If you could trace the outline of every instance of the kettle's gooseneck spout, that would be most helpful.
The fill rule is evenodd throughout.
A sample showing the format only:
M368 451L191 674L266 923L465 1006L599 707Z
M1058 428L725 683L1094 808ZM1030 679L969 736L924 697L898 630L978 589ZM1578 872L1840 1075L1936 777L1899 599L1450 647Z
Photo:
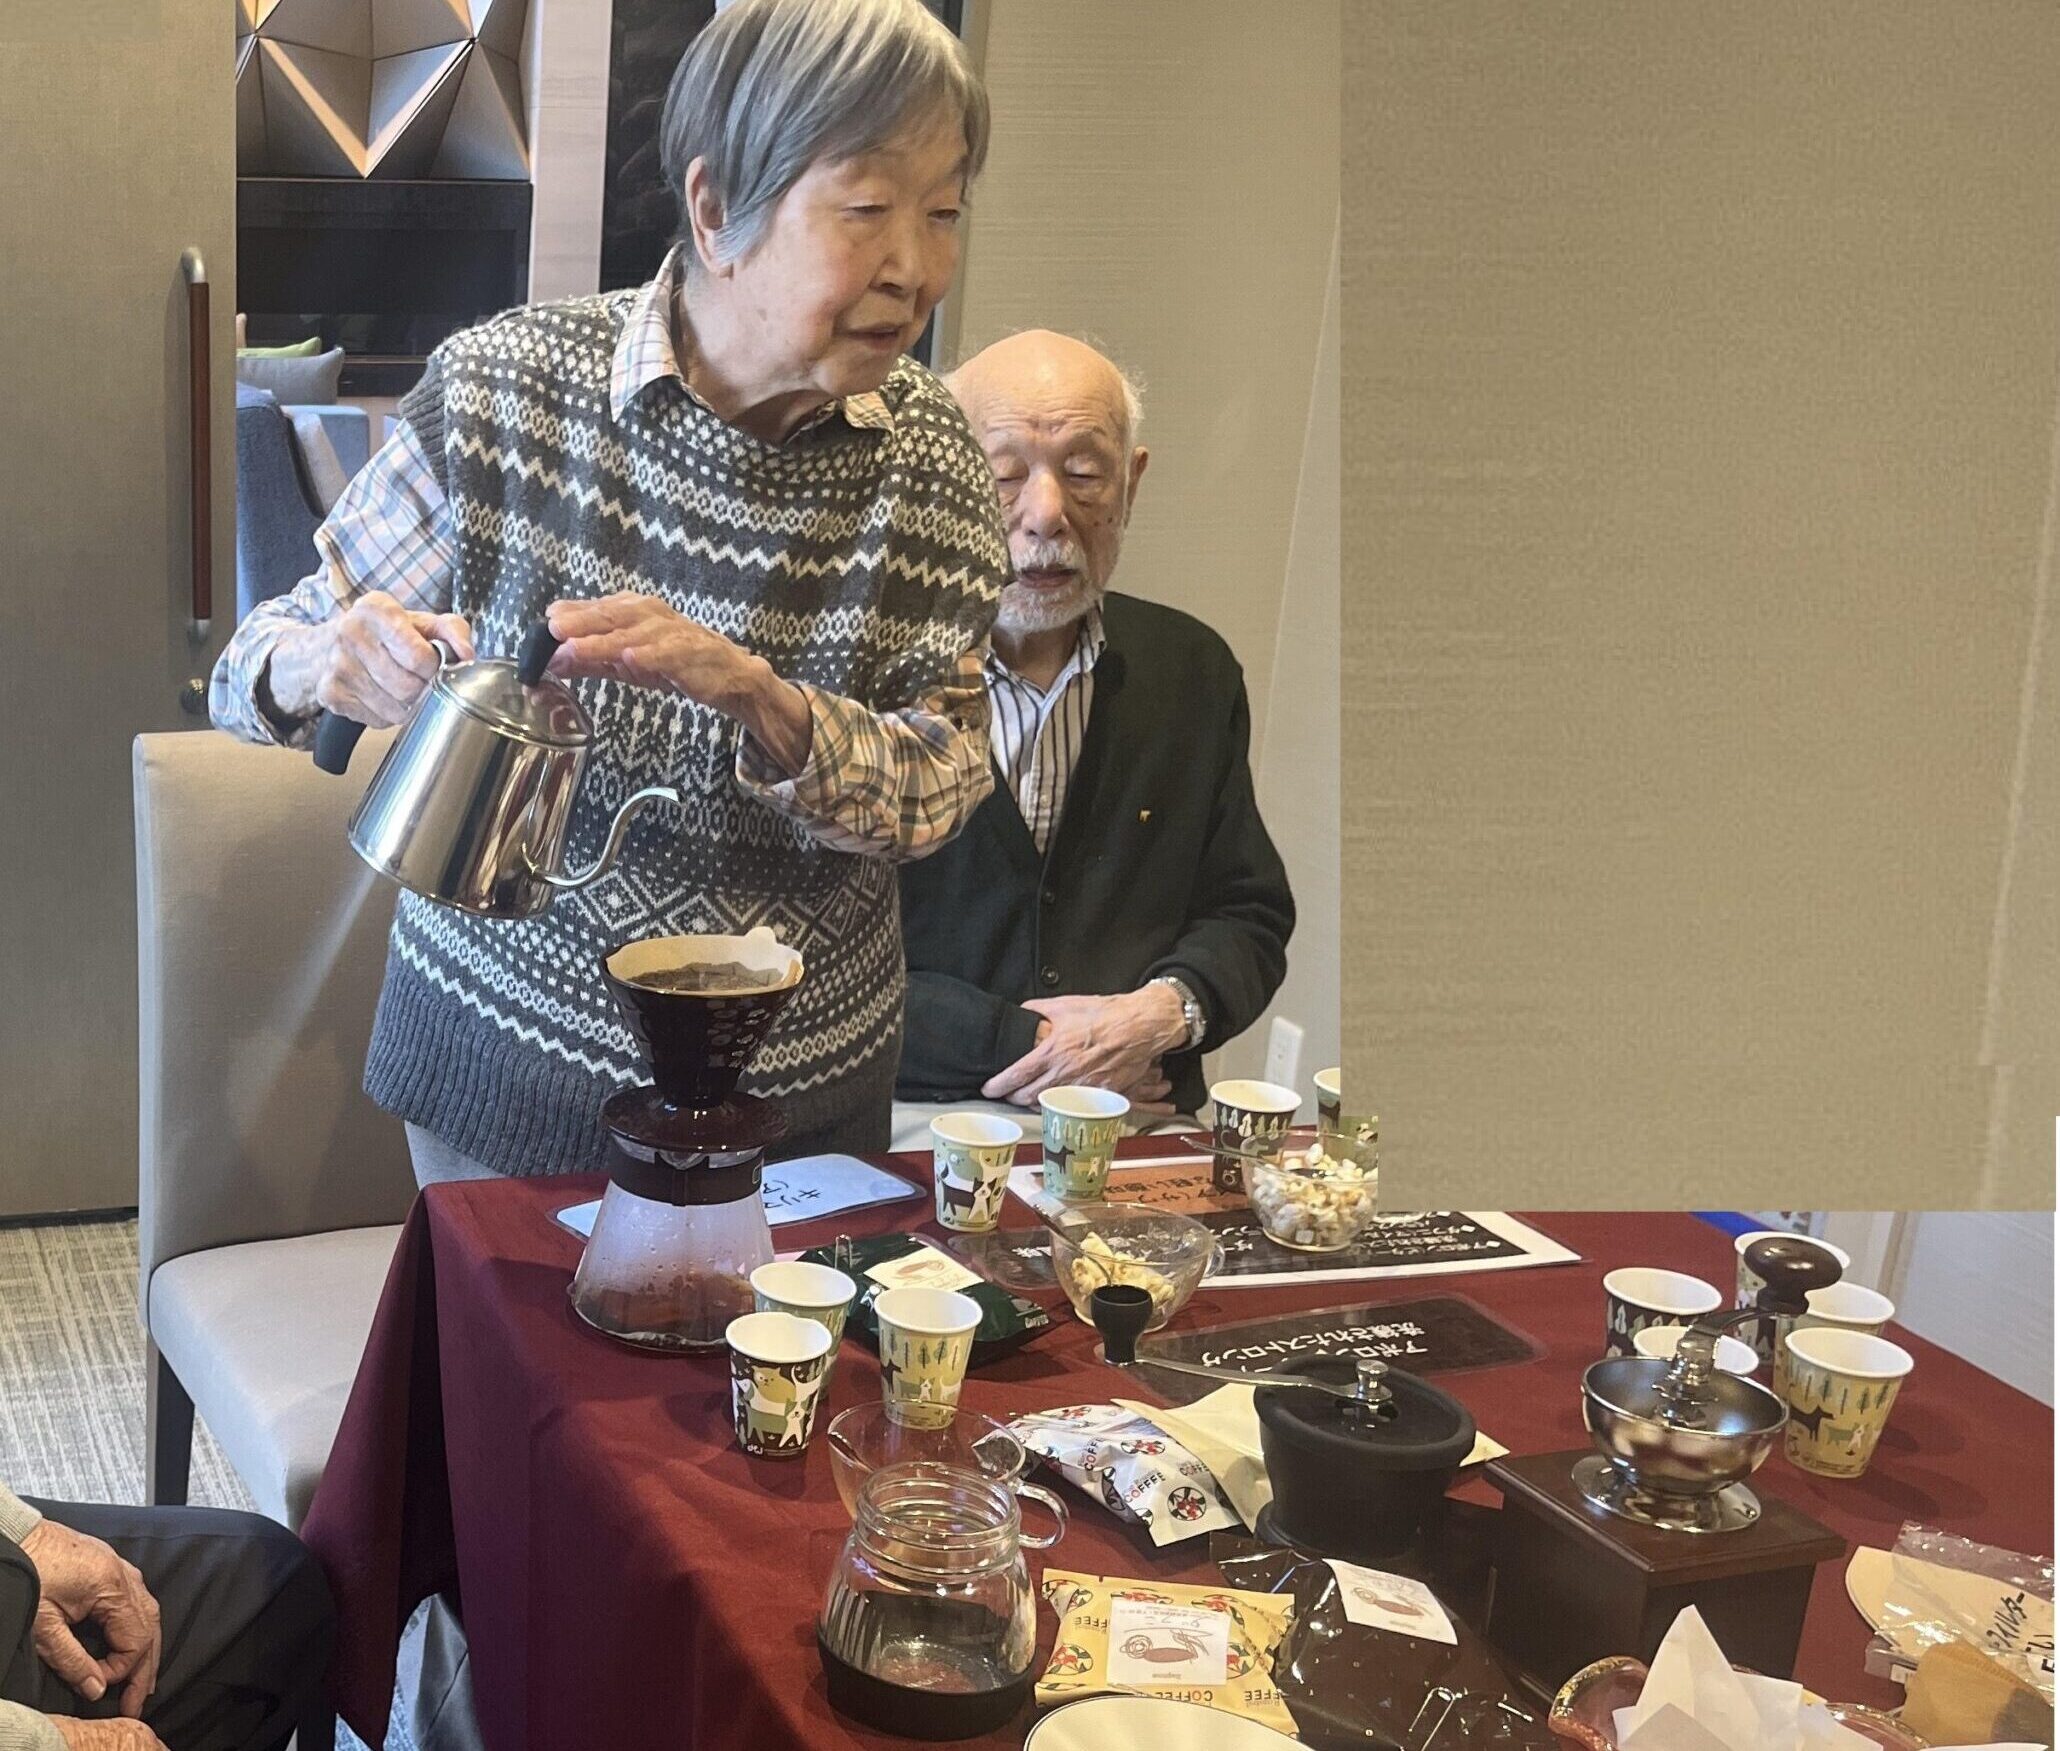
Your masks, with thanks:
M597 859L585 871L565 874L532 868L532 873L558 892L568 892L588 885L606 873L615 864L629 823L638 810L648 804L663 801L679 807L683 800L679 791L671 786L653 786L639 790L626 799L615 816L607 839Z

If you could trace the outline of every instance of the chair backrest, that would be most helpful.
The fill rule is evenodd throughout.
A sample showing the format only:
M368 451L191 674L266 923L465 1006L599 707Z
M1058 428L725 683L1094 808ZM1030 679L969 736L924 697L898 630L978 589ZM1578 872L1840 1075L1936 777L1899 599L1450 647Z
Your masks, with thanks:
M233 1243L397 1222L405 1216L415 1189L403 1128L362 1094L361 1080L396 891L357 859L344 837L349 813L388 740L368 737L347 780L319 773L305 754L244 744L213 730L137 736L133 761L139 938L140 1214L143 1308L156 1265L187 1253Z
M239 622L258 603L287 592L317 566L313 535L323 517L299 453L291 419L270 394L239 384L236 417L237 492L237 618Z

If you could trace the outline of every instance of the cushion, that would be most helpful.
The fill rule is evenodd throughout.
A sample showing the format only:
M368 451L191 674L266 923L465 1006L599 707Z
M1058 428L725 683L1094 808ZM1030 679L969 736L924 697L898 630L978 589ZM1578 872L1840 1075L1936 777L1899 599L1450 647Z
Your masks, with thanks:
M320 336L311 336L304 340L287 345L250 347L238 344L238 358L287 357L310 357L318 355L322 350Z
M402 1229L397 1224L254 1242L181 1255L160 1266L150 1280L147 1322L151 1335L262 1512L298 1530L330 1453Z
M339 347L322 354L303 357L262 357L239 353L236 370L237 381L271 391L282 404L318 404L336 402L344 351Z

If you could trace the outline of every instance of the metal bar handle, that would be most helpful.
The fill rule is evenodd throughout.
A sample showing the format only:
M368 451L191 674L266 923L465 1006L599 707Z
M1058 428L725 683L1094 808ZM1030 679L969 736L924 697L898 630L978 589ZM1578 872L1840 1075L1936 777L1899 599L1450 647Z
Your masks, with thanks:
M191 599L192 634L196 641L204 641L210 633L212 616L212 445L210 287L200 249L189 246L181 255L181 269L187 285L189 348Z

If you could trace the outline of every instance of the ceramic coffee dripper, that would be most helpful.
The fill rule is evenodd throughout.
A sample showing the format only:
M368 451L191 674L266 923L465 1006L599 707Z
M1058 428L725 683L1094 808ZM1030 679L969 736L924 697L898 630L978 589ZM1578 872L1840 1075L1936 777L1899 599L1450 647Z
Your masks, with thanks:
M602 974L628 1028L653 1068L654 1082L609 1096L600 1115L609 1139L609 1182L571 1288L574 1310L596 1329L639 1347L667 1351L720 1349L729 1320L754 1310L750 1274L774 1256L760 1188L766 1148L786 1135L786 1122L774 1103L737 1092L736 1083L804 974L801 957L762 927L743 936L701 935L647 940L625 945L603 958ZM738 963L769 981L765 990L703 992L658 989L638 979L687 964Z

